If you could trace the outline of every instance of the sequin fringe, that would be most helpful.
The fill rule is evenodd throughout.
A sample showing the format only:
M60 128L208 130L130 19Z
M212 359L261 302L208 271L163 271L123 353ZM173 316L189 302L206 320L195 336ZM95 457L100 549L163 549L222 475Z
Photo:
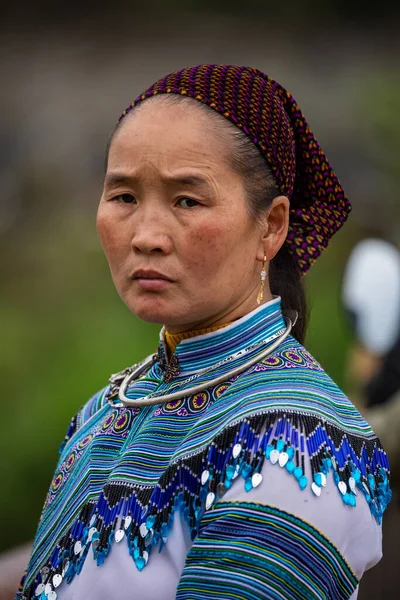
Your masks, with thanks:
M105 486L97 502L88 502L82 509L73 526L59 541L49 560L20 596L21 600L57 600L56 588L65 580L70 583L76 574L80 573L91 546L98 565L103 564L113 543L119 543L126 537L129 550L138 570L142 570L148 562L151 551L157 547L160 552L166 542L176 511L182 513L191 531L192 540L196 537L204 510L209 510L239 476L243 478L246 491L259 486L263 478L261 471L266 460L283 469L296 480L303 491L309 485L316 496L322 495L330 471L344 503L355 507L358 490L363 493L373 515L379 523L391 496L388 479L389 469L387 457L376 436L370 440L345 433L336 427L313 416L273 412L255 416L227 428L203 451L171 465L164 473L155 487L133 486L123 482L113 482ZM305 460L310 461L310 470L306 471ZM311 470L311 479L305 474Z

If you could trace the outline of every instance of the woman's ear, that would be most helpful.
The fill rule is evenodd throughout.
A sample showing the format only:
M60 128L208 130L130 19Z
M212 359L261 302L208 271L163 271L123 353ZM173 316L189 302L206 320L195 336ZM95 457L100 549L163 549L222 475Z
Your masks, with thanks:
M272 202L266 211L261 244L260 253L260 261L265 255L268 261L273 259L285 241L288 233L290 203L286 196L277 196Z

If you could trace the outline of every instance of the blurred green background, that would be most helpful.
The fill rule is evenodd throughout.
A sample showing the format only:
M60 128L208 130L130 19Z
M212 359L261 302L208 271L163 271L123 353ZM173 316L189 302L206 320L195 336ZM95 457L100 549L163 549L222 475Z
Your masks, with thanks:
M341 275L352 244L364 235L381 235L396 242L400 240L398 199L400 122L398 117L400 92L399 41L392 12L376 15L372 2L285 3L285 9L254 1L222 3L216 10L212 2L169 3L154 2L150 8L117 0L110 11L84 3L60 16L51 12L49 3L11 9L0 30L0 69L2 92L0 99L1 144L0 155L1 392L3 416L0 426L1 479L0 510L3 520L0 550L32 538L57 458L57 450L73 413L116 372L156 349L159 327L138 322L120 301L114 289L94 228L96 205L101 192L103 155L108 136L122 109L153 80L182 66L204 62L227 62L255 66L274 77L294 94L335 168L355 208L350 221L306 278L312 312L307 345L341 387L346 387L345 364L350 337L340 303Z

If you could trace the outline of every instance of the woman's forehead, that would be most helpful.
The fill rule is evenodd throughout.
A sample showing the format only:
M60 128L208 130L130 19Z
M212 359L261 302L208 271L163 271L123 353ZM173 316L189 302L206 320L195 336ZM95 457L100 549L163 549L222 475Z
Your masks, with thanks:
M175 133L174 138L178 135L182 137L194 135L199 139L214 137L217 142L219 138L216 131L219 127L215 120L215 116L222 121L221 130L225 122L220 117L210 112L197 102L191 99L183 99L179 97L159 96L141 103L122 121L117 131L117 135L125 130L137 136L143 134L147 136L155 134L165 137Z
M197 164L205 166L227 163L227 150L225 141L212 119L193 101L193 107L188 103L174 103L150 100L145 102L130 114L121 124L115 134L110 147L109 162L109 170L113 163L117 164L127 160L158 160L168 163L173 163L180 168Z

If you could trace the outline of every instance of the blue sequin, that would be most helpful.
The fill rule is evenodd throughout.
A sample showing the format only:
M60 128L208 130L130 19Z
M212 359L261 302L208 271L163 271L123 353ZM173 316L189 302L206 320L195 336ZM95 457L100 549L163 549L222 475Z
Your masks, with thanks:
M294 472L295 468L295 463L292 461L288 461L285 466L286 470L291 474Z
M139 571L142 571L146 564L146 563L143 557L141 557L135 560L135 562L136 566Z
M302 475L298 480L299 485L302 490L303 490L307 487L308 483L308 480L306 476L304 475Z
M150 515L146 520L146 526L148 529L152 529L154 525L156 520L156 516L154 515Z
M303 473L302 469L299 466L295 468L293 472L294 477L299 480L302 477Z
M240 470L241 476L245 479L247 479L252 471L252 469L251 465L244 463Z
M313 478L315 483L320 487L322 487L322 477L320 472L314 474L314 478Z
M276 448L278 451L279 452L283 451L285 444L284 440L280 439L277 443Z
M247 478L245 481L245 491L248 492L253 488L252 482L251 478Z
M226 468L226 476L228 479L232 479L236 471L236 466L234 465L228 465Z

